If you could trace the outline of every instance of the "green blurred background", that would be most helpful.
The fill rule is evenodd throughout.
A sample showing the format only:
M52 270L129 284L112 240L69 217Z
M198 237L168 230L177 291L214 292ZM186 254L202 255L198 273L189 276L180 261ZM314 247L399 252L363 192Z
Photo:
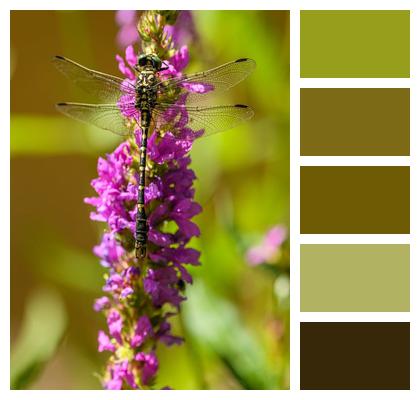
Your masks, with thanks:
M201 266L193 269L194 285L187 290L188 299L175 323L175 330L187 338L184 346L158 349L161 365L157 387L168 385L176 389L287 389L289 385L289 340L288 265L249 267L245 259L245 249L258 243L269 228L277 224L288 226L289 214L289 13L285 11L196 11L194 17L199 37L190 47L191 61L188 72L206 69L240 57L251 57L257 61L257 68L252 76L214 103L244 103L252 106L257 114L251 122L228 132L197 141L192 151L193 167L198 177L196 184L197 198L205 210L196 219L203 235L192 244L202 251ZM11 228L11 385L15 388L48 389L101 389L97 373L101 372L106 355L97 353L97 330L106 327L103 317L92 310L93 299L101 295L104 269L92 254L92 248L99 240L102 226L89 220L90 208L82 202L84 197L94 195L89 181L96 176L97 158L114 149L119 137L62 117L55 111L54 102L66 100L83 100L83 95L49 64L54 54L64 55L94 69L118 75L115 53L123 54L116 42L117 27L113 11L12 11L11 16Z

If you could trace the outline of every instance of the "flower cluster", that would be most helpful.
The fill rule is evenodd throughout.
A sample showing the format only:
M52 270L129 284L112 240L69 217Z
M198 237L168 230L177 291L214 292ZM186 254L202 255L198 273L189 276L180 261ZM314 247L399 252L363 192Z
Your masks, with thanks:
M281 256L281 247L287 238L287 228L281 225L276 225L269 230L265 235L260 243L252 247L247 251L246 256L247 263L251 266L255 266L263 264L272 264L278 261Z
M198 37L191 11L184 10L179 12L179 14L174 24L174 25L165 25L165 31L172 39L176 45L180 45L184 43L188 43L191 41L197 41Z
M98 351L110 353L103 379L105 389L143 389L152 388L159 365L155 350L159 342L169 346L182 343L183 339L173 334L170 319L176 314L184 298L185 285L193 282L185 265L199 265L199 251L187 246L191 238L200 234L199 228L191 219L201 211L201 206L195 202L193 184L196 177L190 166L191 161L188 154L194 140L201 132L193 132L182 123L182 118L177 120L176 135L171 131L172 116L168 116L164 131L158 129L153 132L148 140L147 155L145 201L149 228L147 258L140 260L136 259L134 252L134 238L139 175L138 129L133 137L122 143L110 154L98 160L98 177L91 182L98 197L87 198L85 202L96 208L91 214L92 220L105 222L107 227L100 244L93 249L106 269L104 291L106 295L96 300L94 309L105 314L109 332L100 331L98 337ZM162 79L178 76L189 62L188 47L176 48L168 33L168 22L175 22L174 13L143 12L139 25L139 33L143 40L142 51L157 53L170 68L160 74ZM135 80L134 66L138 56L130 45L126 50L125 59L117 55L118 67L128 81ZM122 107L123 114L129 119L132 115L126 115Z
M115 16L115 20L119 28L116 40L119 47L124 48L136 42L138 35L136 27L137 19L137 12L132 10L121 10L116 12Z

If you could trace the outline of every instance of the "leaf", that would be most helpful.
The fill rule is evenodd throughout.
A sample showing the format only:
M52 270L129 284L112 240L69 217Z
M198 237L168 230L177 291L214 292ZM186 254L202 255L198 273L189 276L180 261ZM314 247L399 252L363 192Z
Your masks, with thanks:
M67 321L67 315L61 297L55 292L50 290L42 289L33 293L28 302L25 313L20 335L12 351L11 358L11 382L10 384L12 389L25 389L40 373L45 365L54 355L62 339L66 329Z
M212 349L245 389L279 389L276 385L276 377L269 367L263 349L243 324L234 305L214 293L201 282L197 281L188 289L188 300L183 307L183 315L186 327L194 340Z

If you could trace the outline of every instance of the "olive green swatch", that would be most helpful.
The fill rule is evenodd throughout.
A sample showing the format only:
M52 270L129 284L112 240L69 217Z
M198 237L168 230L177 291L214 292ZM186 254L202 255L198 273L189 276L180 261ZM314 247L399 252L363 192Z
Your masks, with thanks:
M303 244L300 249L300 304L302 312L410 312L410 248L407 244Z
M300 172L300 229L302 234L410 234L410 168L405 166L336 166L332 167L302 166Z
M410 152L410 88L305 88L300 90L300 106L301 156L408 156Z
M339 78L408 78L410 74L410 12L406 10L368 10L358 11L354 10L326 11L305 10L300 13L300 54L301 78Z

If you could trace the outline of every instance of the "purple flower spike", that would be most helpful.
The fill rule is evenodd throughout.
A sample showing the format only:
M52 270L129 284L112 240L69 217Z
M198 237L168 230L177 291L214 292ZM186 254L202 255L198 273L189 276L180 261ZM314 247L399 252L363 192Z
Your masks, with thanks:
M115 377L105 382L104 387L105 389L110 390L121 390L122 388L122 379L118 377Z
M107 351L111 351L111 352L115 351L115 347L112 343L109 337L103 331L99 331L98 336L98 351L100 352Z
M103 297L96 299L94 305L94 310L98 312L110 306L110 301L108 297L104 296Z
M109 329L110 334L120 343L122 343L122 339L121 334L122 330L123 322L121 315L115 310L110 310L107 317L107 321Z
M109 331L100 331L98 335L98 352L111 352L103 377L103 388L111 390L154 388L154 382L160 364L155 352L158 346L182 344L184 339L172 333L170 318L178 313L181 304L186 298L184 294L185 285L192 283L192 278L187 269L189 265L199 265L200 252L188 246L192 237L200 236L200 229L192 219L203 210L194 199L194 183L196 176L190 167L191 161L189 156L194 140L202 135L204 131L194 131L187 127L189 120L188 110L182 107L178 111L169 107L162 119L149 134L147 147L146 182L144 200L149 230L146 257L139 261L135 256L134 245L139 179L139 148L142 144L142 130L138 127L134 127L134 134L109 154L98 159L97 170L98 176L90 182L97 196L84 199L93 209L90 218L107 226L100 242L93 251L105 269L104 296L95 301L94 310L104 312ZM158 79L162 81L181 76L189 61L189 50L184 44L196 36L190 12L181 12L180 17L186 22L168 26L167 20L173 23L170 12L143 11L139 25L144 31L140 32L143 42L140 46L145 54L155 50L169 68L158 73ZM120 86L121 95L117 102L121 116L129 124L135 126L139 118L139 111L135 106L135 95L127 88L136 83L136 65L139 57L131 41L131 34L136 25L135 11L119 11L115 17L120 28L118 41L128 43L124 53L116 56L118 67L123 76ZM191 92L202 93L214 89L199 82L191 82L186 89ZM175 101L181 106L186 104L188 93L184 93ZM173 41L168 40L168 33L172 36Z
M125 382L131 389L136 389L137 385L135 382L135 378L133 373L131 370L129 362L125 360L121 362L117 362L109 367L108 373L111 377L105 381L104 385L106 389L113 390L121 390Z
M118 262L118 261L123 254L123 249L118 243L115 239L113 235L109 234L103 234L102 241L100 245L94 247L93 251L95 255L101 258L101 264L105 267L111 267L114 263Z
M121 292L121 298L125 298L132 294L133 292L134 294L134 289L130 287L128 287L124 288Z
M180 337L172 335L170 332L171 332L171 327L170 323L165 320L160 326L159 330L157 333L159 340L166 344L168 346L175 344L179 345L183 343L184 339Z
M143 344L145 340L153 335L153 329L149 319L147 316L142 316L138 319L134 334L131 340L131 346L134 347L138 347Z
M154 377L158 369L158 359L154 353L145 354L147 353L138 353L135 357L136 361L139 361L142 365L142 373L141 377L143 385L147 385Z

